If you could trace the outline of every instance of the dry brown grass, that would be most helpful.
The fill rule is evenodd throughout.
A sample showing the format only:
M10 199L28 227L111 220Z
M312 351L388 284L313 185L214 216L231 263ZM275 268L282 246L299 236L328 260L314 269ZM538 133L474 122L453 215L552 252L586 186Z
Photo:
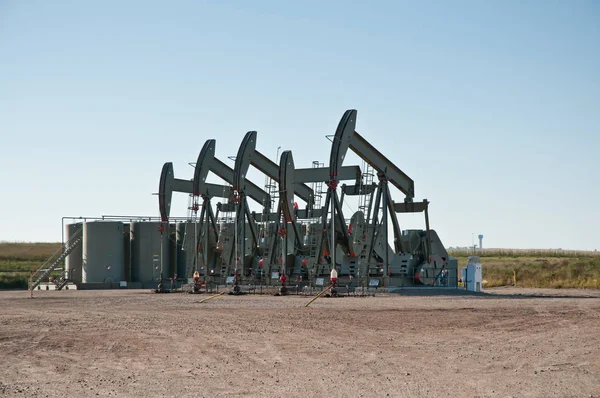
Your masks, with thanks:
M491 248L489 249L478 249L474 251L471 249L452 249L448 250L449 254L456 258L476 255L482 257L511 257L518 258L523 257L532 258L543 257L541 258L552 257L558 258L569 257L569 258L576 257L600 257L600 251L584 251L555 249L505 249Z
M600 288L600 252L539 250L497 249L485 249L476 253L480 258L483 268L483 277L487 282L487 287L504 286L510 286L514 283L513 278L516 271L517 286L539 288ZM450 250L449 254L459 259L460 266L465 266L468 256L473 254L467 250Z

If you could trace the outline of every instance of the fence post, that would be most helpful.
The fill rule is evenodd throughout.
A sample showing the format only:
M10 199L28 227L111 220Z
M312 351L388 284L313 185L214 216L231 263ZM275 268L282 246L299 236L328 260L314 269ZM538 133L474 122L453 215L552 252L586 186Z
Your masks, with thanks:
M517 281L516 270L513 270L513 284L516 288L517 285Z

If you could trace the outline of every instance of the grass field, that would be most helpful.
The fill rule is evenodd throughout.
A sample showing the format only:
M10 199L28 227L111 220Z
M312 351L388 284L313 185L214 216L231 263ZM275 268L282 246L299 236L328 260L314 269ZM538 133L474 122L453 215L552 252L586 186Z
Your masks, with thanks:
M483 277L488 283L484 285L489 287L513 285L513 278L516 272L517 286L540 288L600 288L600 252L592 252L557 250L528 250L506 249L484 249L476 252L483 266ZM468 256L473 255L472 251L459 249L461 250L449 250L449 254L459 260L459 266L466 264Z
M483 277L487 282L486 287L505 286L513 285L513 276L516 271L517 286L525 287L554 288L600 288L600 252L590 252L558 250L483 249L477 251L476 255L480 256L483 267ZM0 288L26 288L30 270L37 270L45 260L61 247L60 243L0 243ZM468 256L473 255L473 251L458 249L449 250L449 254L459 260L459 268L466 264Z
M0 289L15 288L27 288L29 273L30 270L36 270L56 251L61 247L61 243L22 243L4 242L0 244Z

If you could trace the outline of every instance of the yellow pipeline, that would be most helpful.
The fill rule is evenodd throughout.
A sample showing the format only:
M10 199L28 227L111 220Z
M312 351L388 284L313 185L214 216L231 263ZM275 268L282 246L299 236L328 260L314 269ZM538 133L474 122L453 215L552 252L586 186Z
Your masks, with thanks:
M226 292L221 292L221 293L211 296L200 301L198 302L201 303L202 303L215 298L223 295Z
M315 297L308 302L305 307L307 307L311 304L322 295L332 287L331 285L330 285L321 292Z

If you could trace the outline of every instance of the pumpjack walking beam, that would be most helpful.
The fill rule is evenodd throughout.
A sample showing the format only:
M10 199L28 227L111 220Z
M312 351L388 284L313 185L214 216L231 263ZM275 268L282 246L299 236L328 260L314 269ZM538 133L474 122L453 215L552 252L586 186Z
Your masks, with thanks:
M173 166L171 162L165 163L161 172L159 188L159 209L161 217L164 221L168 221L170 212L172 193L177 192L192 194L195 196L205 197L209 199L215 197L230 198L233 192L230 186L205 183L209 170L224 180L229 184L233 184L233 169L232 169L214 156L214 152L215 140L209 140L204 144L197 161L193 180L185 180L174 178L173 173ZM271 202L269 194L251 182L247 181L246 193L253 200L263 206L267 206Z
M394 236L394 247L396 252L403 252L400 226L396 215L395 204L391 197L388 184L391 184L405 194L405 203L412 203L414 198L414 181L373 146L355 130L357 111L351 108L344 113L334 136L330 160L330 190L337 185L337 175L349 148L377 171L379 179L378 190L373 211L373 227L378 223L379 204L383 201L383 229L386 245L388 240L387 230L388 212L392 221ZM385 254L385 273L388 273L389 258L386 249ZM372 251L375 241L375 234L373 234L369 248L369 256Z
M250 158L250 164L273 180L279 183L279 166L256 149L252 154L249 150L248 155ZM303 183L294 183L294 191L297 196L305 202L307 203L307 207L311 208L314 201L314 193L310 187ZM256 132L250 132L246 135L254 134L256 137Z
M279 183L280 177L280 166L261 153L256 149L257 135L257 131L249 131L245 136L240 146L236 157L234 173L232 184L233 188L243 192L246 195L250 196L252 183L245 178L249 169L250 164L274 181ZM310 207L314 200L314 193L310 187L300 181L293 184L293 192Z

